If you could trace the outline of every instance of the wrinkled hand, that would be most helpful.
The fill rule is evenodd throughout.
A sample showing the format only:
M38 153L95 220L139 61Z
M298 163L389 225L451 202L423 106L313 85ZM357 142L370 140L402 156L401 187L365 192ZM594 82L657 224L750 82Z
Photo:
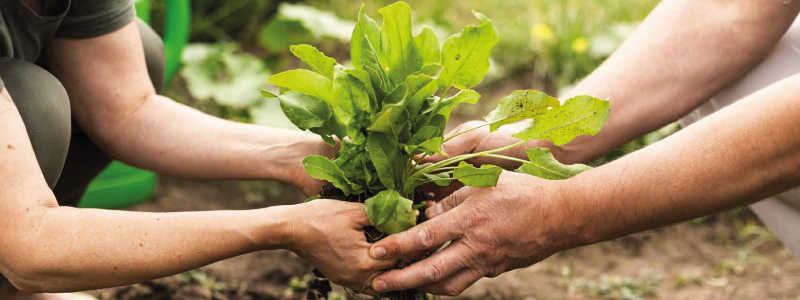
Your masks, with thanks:
M452 296L458 295L482 277L493 277L507 271L528 266L544 259L561 249L561 234L554 234L553 230L564 230L565 220L559 212L560 201L555 198L558 189L554 182L512 172L504 172L495 188L476 188L468 187L461 189L426 211L426 215L432 219L406 231L386 238L374 244L370 252L371 256L377 259L399 258L422 249L432 249L447 242L452 241L447 247L425 259L402 269L388 271L375 278L372 283L373 289L380 292L417 288L428 293Z
M363 291L362 287L369 287L372 279L379 271L391 268L395 265L396 261L383 261L372 259L368 254L370 245L366 240L363 228L370 225L363 204L332 200L321 199L294 206L298 209L291 212L296 218L290 231L289 249L308 261L328 278L331 282L351 288L356 291Z
M490 132L488 126L464 133L443 144L442 147L443 151L451 157L466 154L479 152L501 148L521 141L517 138L511 136L529 125L522 123L504 125L494 132ZM498 154L514 157L522 159L527 159L525 150L540 147L546 147L552 145L546 141L531 141L519 147L497 153ZM431 184L426 185L426 190L434 193L434 199L441 199L449 195L464 186L457 181L452 181L450 185L442 187ZM519 167L519 163L501 159L482 157L478 157L467 161L475 165L492 164L508 169L514 169ZM472 128L486 124L484 121L470 121L461 124L445 136L449 137ZM423 159L423 162L437 162L446 158L435 154L434 156Z
M488 126L483 127L460 135L447 142L442 145L443 151L452 157L463 154L473 153L496 149L516 143L521 140L512 136L529 125L522 123L504 125L494 132L490 132ZM499 154L525 159L526 158L525 149L530 148L550 146L547 141L533 141L519 147L498 153ZM520 164L504 160L491 158L479 157L468 161L471 163L480 165L485 164L493 164L508 169L516 168ZM486 124L485 122L479 121L470 121L460 125L445 136L449 137L472 128ZM432 156L429 161L439 161L445 158L439 156Z

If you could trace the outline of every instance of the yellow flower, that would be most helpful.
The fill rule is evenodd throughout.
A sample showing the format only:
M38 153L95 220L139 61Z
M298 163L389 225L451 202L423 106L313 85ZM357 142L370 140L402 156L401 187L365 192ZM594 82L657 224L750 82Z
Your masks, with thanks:
M531 35L535 42L539 40L544 41L552 41L555 36L553 31L551 27L546 24L540 22L536 24L532 27Z
M587 39L583 37L580 37L573 40L571 45L574 52L578 54L582 54L586 52L589 46Z

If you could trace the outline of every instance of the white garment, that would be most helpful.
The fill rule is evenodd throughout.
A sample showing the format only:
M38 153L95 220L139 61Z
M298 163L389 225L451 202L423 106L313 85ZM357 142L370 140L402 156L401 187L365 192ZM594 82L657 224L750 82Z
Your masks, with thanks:
M729 85L713 97L680 120L681 125L686 126L727 106L753 93L787 77L800 73L800 18L797 19L769 56L741 79ZM781 194L771 197L750 206L760 218L781 240L788 249L800 261L800 186Z

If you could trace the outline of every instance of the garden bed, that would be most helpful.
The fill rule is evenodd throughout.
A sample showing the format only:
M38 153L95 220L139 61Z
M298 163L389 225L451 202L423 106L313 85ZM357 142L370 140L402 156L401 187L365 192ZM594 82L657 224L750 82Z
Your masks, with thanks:
M789 255L778 242L770 241L768 232L756 223L741 223L756 218L746 211L742 213L729 212L702 222L686 223L617 240L577 249L556 255L530 268L507 273L493 279L483 279L457 299L522 299L596 299L604 296L612 300L615 296L643 294L645 299L780 299L797 300L800 292L800 264ZM240 256L202 268L198 271L136 285L91 292L102 299L121 300L197 299L201 300L222 299L305 299L303 276L310 274L311 266L287 251L266 251ZM157 198L153 202L133 208L139 211L170 211L260 208L261 203L286 204L303 200L302 196L291 187L275 184L265 186L226 181L193 181L163 178ZM268 199L257 199L252 193L263 193L264 188L273 191ZM758 245L752 243L765 238L769 241ZM755 251L744 252L755 245Z

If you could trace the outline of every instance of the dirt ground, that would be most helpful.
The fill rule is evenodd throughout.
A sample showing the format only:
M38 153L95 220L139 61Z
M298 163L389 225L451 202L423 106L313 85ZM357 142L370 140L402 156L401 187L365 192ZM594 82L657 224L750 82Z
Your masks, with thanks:
M518 299L522 300L561 299L775 299L800 300L800 265L747 210L738 210L699 220L558 254L532 267L507 273L496 278L482 280L457 299ZM136 285L93 291L100 299L128 300L193 299L207 300L214 299L305 299L304 288L308 281L311 267L288 251L265 251L237 257L210 265L199 270ZM291 187L275 183L247 183L227 181L193 181L162 177L158 196L152 201L131 209L139 211L169 211L245 209L302 201L301 195Z

